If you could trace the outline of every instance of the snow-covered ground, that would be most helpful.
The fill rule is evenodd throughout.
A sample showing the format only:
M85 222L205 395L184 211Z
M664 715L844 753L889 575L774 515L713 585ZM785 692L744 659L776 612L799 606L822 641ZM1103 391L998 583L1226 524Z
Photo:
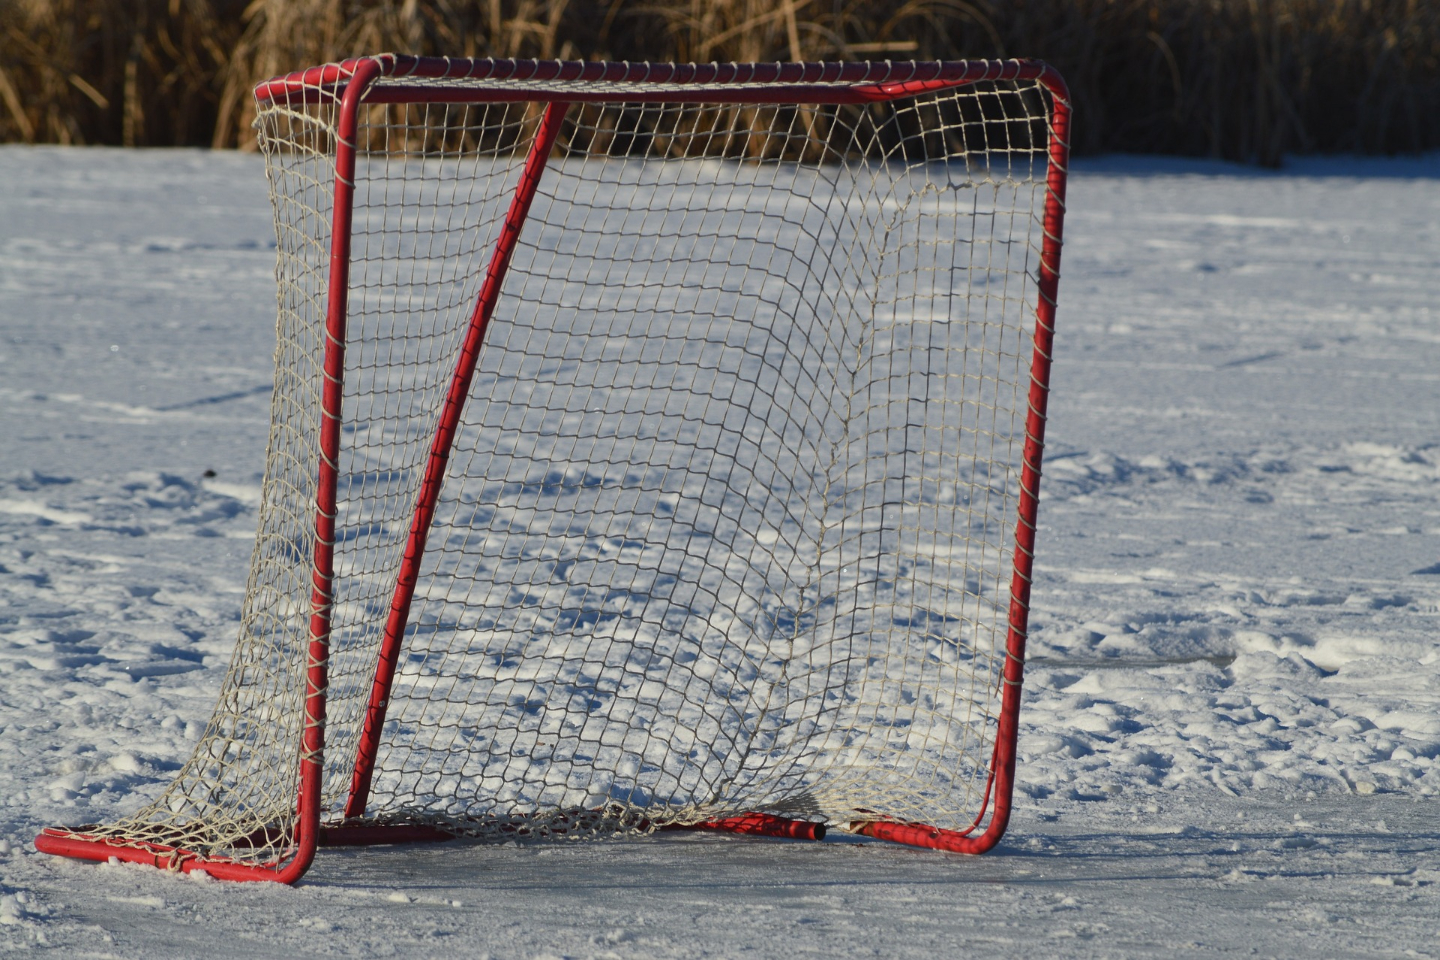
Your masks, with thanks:
M532 957L848 956L925 957L972 954L1081 957L1238 954L1291 957L1440 956L1440 500L1440 328L1431 293L1440 277L1440 160L1299 160L1280 174L1191 161L1120 158L1077 162L1071 188L1017 813L999 850L973 860L843 837L814 845L695 835L626 842L323 851L300 887L204 883L138 867L87 865L35 854L29 840L42 825L110 819L158 792L187 756L210 711L234 640L259 491L271 374L273 238L259 158L227 154L0 148L0 656L0 949L52 948L66 956L293 956L305 954Z

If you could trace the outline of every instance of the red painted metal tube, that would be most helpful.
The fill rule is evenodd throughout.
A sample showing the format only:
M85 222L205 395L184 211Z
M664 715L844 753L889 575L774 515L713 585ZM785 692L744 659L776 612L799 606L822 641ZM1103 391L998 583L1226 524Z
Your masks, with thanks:
M661 828L665 830L691 830L728 832L746 835L822 841L826 834L826 824L802 820L795 820L762 813L752 813L738 816L689 824L677 824Z
M371 59L356 62L344 92L337 120L334 199L324 355L320 442L321 453L316 497L315 542L312 564L312 602L307 649L296 832L290 858L259 864L210 857L187 849L138 841L91 836L63 830L46 830L35 840L37 850L101 862L114 857L124 861L145 863L185 872L201 869L220 879L295 882L310 868L318 843L322 784L331 612L333 603L334 547L351 235L359 106L370 84L382 73L382 63Z
M337 119L336 162L324 357L324 379L321 407L320 459L317 491L310 642L308 651L297 839L300 850L294 863L303 863L294 880L307 870L317 846L324 771L324 731L328 685L328 664L333 600L335 523L343 405L344 371L359 107L367 89L380 72L379 66L358 65L344 94Z
M1042 223L1043 238L1038 274L1038 294L1015 539L1005 662L1002 671L1002 698L991 765L991 782L986 786L994 806L984 832L974 836L924 825L878 821L851 825L852 832L899 843L963 853L982 853L994 847L1006 830L1011 812L1016 765L1016 751L1039 497L1057 299L1068 164L1070 104L1067 87L1058 72L1048 67L1036 78L1051 94L1052 110L1048 148L1049 163Z
M167 845L106 837L89 836L60 829L46 829L35 839L35 847L41 852L92 861L105 862L111 859L142 864L170 871L187 873L200 870L218 879L238 881L266 880L293 883L308 869L310 861L297 855L288 861L280 860L258 864L205 856L193 851Z
M429 531L448 462L488 326L499 297L501 288L546 163L570 104L558 102L547 107L526 160L477 299L433 439L387 621L354 768L350 795L345 808L345 818L363 817L396 667Z
M977 854L989 849L994 843L983 844L986 834L975 837L922 824L911 824L882 821L851 825L850 832L882 840L914 846L968 854Z
M898 99L912 94L887 92L883 87L813 86L734 87L722 89L692 89L671 87L653 90L638 87L623 91L571 91L558 88L547 90L520 87L502 88L436 88L396 84L374 90L366 101L370 103L483 103L521 102L614 103L682 103L770 105L797 104L861 104ZM972 81L954 81L936 84L928 89L936 90L966 85Z
M574 81L639 84L855 84L945 80L1014 79L1026 74L1036 78L1043 68L1038 60L882 61L783 63L724 63L682 64L637 62L553 61L427 57L384 54L377 58L388 61L387 75L398 78L453 79L524 82Z
M329 64L298 71L260 83L255 88L255 96L261 100L287 99L290 95L308 90L322 89L349 82L358 72L360 64L368 60L376 63L383 75L388 75L393 66L385 56L353 59L336 64Z
M425 58L383 54L366 60L378 63L387 82L369 89L367 103L460 102L695 102L858 103L896 99L981 81L1039 79L1048 68L1039 61L1017 60L845 63L672 64ZM364 60L349 60L273 78L256 86L258 99L305 103L333 99ZM586 81L622 85L599 91L570 91L519 86L553 81ZM469 79L494 84L464 88L404 83L408 80ZM692 89L673 89L675 84L690 85ZM766 87L757 100L755 86ZM645 89L670 84L670 89Z
M342 823L320 827L319 845L323 847L392 844L420 842L441 842L456 839L457 834L435 827L418 824L384 824L362 823L350 825ZM715 831L778 838L821 840L826 834L826 824L790 819L762 813L752 813L693 824L675 824L659 827L663 831ZM526 831L514 826L507 827L499 819L474 821L475 828L498 829L503 834L524 835ZM603 811L586 811L600 817ZM647 829L648 823L636 824L641 829Z
M983 851L993 846L1004 832L1010 816L1016 765L1016 751L1036 535L1059 278L1068 167L1070 103L1067 86L1059 74L1048 66L1038 79L1051 95L1052 107L1048 148L1049 159L1042 227L1043 234L1039 268L1034 338L1014 549L1009 628L1005 664L1002 672L1003 690L992 769L994 773L994 810L986 832L977 838Z

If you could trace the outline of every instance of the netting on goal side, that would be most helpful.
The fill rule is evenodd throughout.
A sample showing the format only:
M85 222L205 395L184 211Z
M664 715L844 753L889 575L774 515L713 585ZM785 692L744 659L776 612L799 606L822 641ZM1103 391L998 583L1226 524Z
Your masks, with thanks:
M427 823L467 835L598 835L758 811L838 823L879 818L965 831L983 814L998 723L1046 186L1049 101L1033 81L984 82L872 105L612 102L572 103L525 220L484 343L435 511L375 762L366 818L383 823ZM360 109L344 373L322 811L337 820L349 793L377 656L442 402L545 103L383 103ZM258 532L238 643L219 704L193 757L158 801L121 823L87 831L257 862L275 861L293 841L309 634L335 168L335 99L261 103L258 121L277 221L279 312L273 419Z

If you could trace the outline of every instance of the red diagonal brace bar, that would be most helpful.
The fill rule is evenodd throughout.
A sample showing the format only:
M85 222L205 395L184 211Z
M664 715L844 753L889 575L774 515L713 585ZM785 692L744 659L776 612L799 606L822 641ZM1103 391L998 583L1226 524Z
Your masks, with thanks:
M484 339L517 243L545 167L570 104L555 101L547 107L527 157L479 293L433 439L386 626L355 763L350 794L345 809L345 818L363 817L393 681L429 531L454 442Z

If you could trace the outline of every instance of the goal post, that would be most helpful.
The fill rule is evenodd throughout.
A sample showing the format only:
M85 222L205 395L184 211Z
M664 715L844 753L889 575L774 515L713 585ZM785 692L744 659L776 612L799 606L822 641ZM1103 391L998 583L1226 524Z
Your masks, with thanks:
M257 122L275 214L278 253L276 381L261 507L237 646L214 713L190 760L154 801L116 823L45 829L40 851L94 860L116 858L229 879L298 880L320 846L471 837L595 837L681 828L818 839L827 828L954 852L983 853L1002 837L1010 816L1064 207L1069 105L1060 75L1039 61L693 65L472 60L381 55L303 70L257 86Z

